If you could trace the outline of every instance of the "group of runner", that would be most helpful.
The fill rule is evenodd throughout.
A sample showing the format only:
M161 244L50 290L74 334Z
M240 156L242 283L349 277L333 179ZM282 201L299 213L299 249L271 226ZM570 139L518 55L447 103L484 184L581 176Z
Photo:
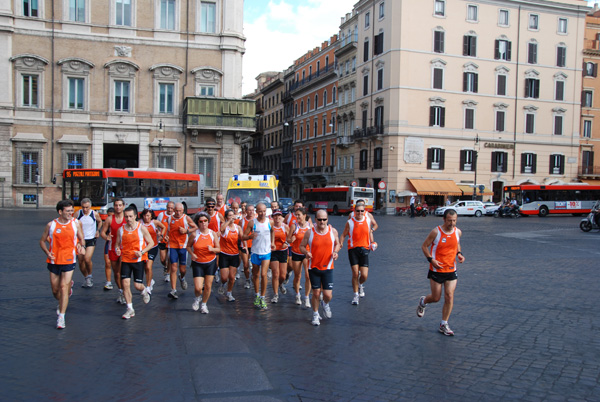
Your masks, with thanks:
M350 215L340 238L336 229L329 224L327 210L317 210L314 225L300 200L296 201L292 210L285 217L275 201L271 204L272 214L267 216L267 204L261 201L256 206L233 202L229 208L220 193L215 199L207 197L204 210L191 217L185 214L183 204L169 202L165 211L155 218L153 210L143 210L138 221L136 208L126 207L121 199L113 200L114 210L103 223L87 198L81 201L82 208L75 220L72 200L62 200L57 205L58 218L48 223L40 241L41 248L46 253L53 294L59 302L57 309L57 329L65 328L65 314L73 284L72 276L77 255L84 280L83 287L93 287L91 259L98 235L106 240L105 252L109 263L105 268L107 279L103 289L112 290L111 271L119 291L117 302L128 306L121 318L128 319L135 316L130 285L131 276L144 303L149 303L153 288L152 267L154 259L159 255L164 268L164 280L172 285L168 297L178 299L177 280L182 290L187 290L186 272L188 252L190 256L195 295L192 309L208 315L208 302L215 282L219 293L233 303L233 286L239 275L237 271L242 264L245 278L244 288L254 287L254 307L267 310L266 294L270 273L273 293L270 303L279 303L279 293L287 293L285 285L292 273L295 303L312 309L312 325L319 326L322 319L319 308L328 319L332 317L330 302L332 298L334 262L346 238L352 274L353 305L357 305L365 294L364 285L369 275L369 252L378 248L373 236L379 225L365 207L365 202L358 201ZM456 260L464 262L460 247L460 230L456 228L456 214L451 210L444 217L444 224L433 230L423 244L422 250L430 264L429 274L431 294L420 298L416 315L423 317L426 304L438 302L444 285L445 300L440 331L446 335L454 335L448 324L456 282ZM305 291L301 295L301 276L305 276Z

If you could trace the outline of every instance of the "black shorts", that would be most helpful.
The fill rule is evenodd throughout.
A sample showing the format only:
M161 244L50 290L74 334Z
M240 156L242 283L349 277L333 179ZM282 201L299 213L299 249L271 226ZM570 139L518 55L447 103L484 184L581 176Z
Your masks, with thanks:
M280 263L287 263L288 259L288 257L287 250L276 250L271 252L271 262L276 261Z
M298 254L294 252L292 252L292 261L302 261L307 257L303 254Z
M312 289L320 289L322 286L324 290L333 290L333 270L320 270L312 267L309 271L309 276L311 284Z
M233 267L237 268L240 264L240 258L239 254L237 255L230 255L223 253L219 253L219 268L224 269L228 268Z
M129 279L133 273L134 282L139 283L143 283L144 267L144 261L138 262L131 262L133 263L123 262L121 264L121 279Z
M166 250L167 248L166 243L162 243L162 242L158 244L159 251L160 250Z
M210 262L206 263L201 263L193 261L191 265L193 272L193 278L199 277L214 276L217 270L217 260L216 258Z
M447 273L434 272L434 271L429 270L428 273L427 278L431 279L438 283L442 284L446 281L457 280L457 275L456 271Z
M95 247L96 245L97 238L92 238L94 239L86 239L85 242L85 247Z
M106 240L104 250L104 254L108 255L109 247L109 242L107 241Z
M157 255L158 255L159 247L160 246L155 246L147 252L149 260L154 261Z
M246 252L246 249L241 247L240 246L240 251L241 253L250 255L251 253L251 247L248 248L248 252Z
M359 267L369 267L369 261L368 257L369 257L370 250L363 247L356 247L348 250L348 256L351 266L359 265Z
M75 267L75 264L54 264L48 263L47 265L47 269L54 274L60 276L62 272L64 272L73 271Z

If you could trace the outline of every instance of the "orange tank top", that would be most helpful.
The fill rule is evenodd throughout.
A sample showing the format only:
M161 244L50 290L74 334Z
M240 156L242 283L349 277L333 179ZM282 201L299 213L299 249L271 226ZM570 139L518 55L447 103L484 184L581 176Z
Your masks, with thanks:
M238 239L242 238L241 237L238 231L239 230L237 226L233 230L228 226L223 234L221 234L220 243L221 253L229 255L235 255L239 254Z
M113 235L109 248L113 251L115 251L116 243L115 245L116 240L116 236L119 230L126 222L123 215L121 218L121 222L117 223L116 219L116 215L113 215L111 219L110 231Z
M208 246L214 247L214 243L213 232L209 228L208 233L204 234L197 230L193 245L193 251L196 258L193 258L193 261L200 263L207 263L213 261L216 257L215 253L208 250Z
M178 249L182 249L186 247L188 238L187 230L188 228L187 215L184 215L178 219L174 218L174 216L171 216L169 226L169 248ZM186 233L184 235L178 230L182 227L186 229Z
M278 228L278 227L273 226L274 239L275 245L275 250L280 251L289 249L287 244L285 244L287 240L287 234L285 229L283 226Z
M245 233L246 228L250 221L243 217L241 220L241 222L242 232ZM246 240L247 247L250 249L252 245L252 239L247 239L249 240Z
M168 226L169 220L172 215L168 215L165 210L158 215L157 220L164 224L167 228ZM161 243L165 243L163 239L161 237Z
M310 251L313 257L309 262L309 267L318 269L319 270L329 270L334 268L333 252L335 245L335 241L331 225L328 225L327 232L323 234L319 234L314 227L309 232L309 238L308 243L310 246Z
M219 212L215 212L210 218L209 225L208 223L208 228L218 233L220 232L221 222L219 218Z
M348 249L356 248L361 247L368 249L370 245L370 233L372 224L370 218L365 216L362 221L358 221L355 217L351 217L348 222L349 226Z
M217 208L217 212L224 216L225 216L225 213L227 209L227 205L225 204L222 206L218 209Z
M154 222L152 221L148 224L144 223L144 225L148 231L154 243L154 247L158 246L158 231L156 226Z
M77 225L74 218L65 224L60 223L57 218L52 221L49 232L49 251L53 253L55 258L53 260L47 259L47 263L62 265L74 264L76 260L77 249L76 248L78 242L77 231Z
M295 239L292 243L292 252L296 253L297 254L303 254L300 250L300 245L306 233L306 232L310 230L310 225L307 223L305 223L305 227L300 227L296 221L296 224L294 232ZM307 249L309 248L308 246Z
M451 233L445 233L440 226L437 227L438 233L431 246L430 251L433 259L435 259L442 268L437 269L430 263L430 270L435 272L448 273L456 271L456 258L460 239L456 228L453 229Z
M147 245L144 239L142 231L142 226L140 222L138 222L135 228L131 231L127 230L124 224L119 230L121 241L121 262L132 263L139 262L147 260L147 252L140 257L135 256L135 251L142 251Z
M288 216L285 223L289 226L290 228L293 223L297 223L297 219L295 215L294 214L290 212L288 215Z

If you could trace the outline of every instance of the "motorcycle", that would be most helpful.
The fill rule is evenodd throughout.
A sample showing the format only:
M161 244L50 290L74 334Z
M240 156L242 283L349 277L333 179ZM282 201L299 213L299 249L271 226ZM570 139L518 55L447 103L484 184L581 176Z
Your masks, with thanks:
M497 209L494 213L494 218L502 218L507 217L514 218L518 218L520 217L520 213L517 205L512 205L507 212L505 207L501 207Z
M426 217L429 213L428 209L425 207L417 207L415 210L415 216L420 217L418 216Z
M589 232L593 229L600 229L600 200L596 201L587 217L582 219L580 223L580 229L585 232Z

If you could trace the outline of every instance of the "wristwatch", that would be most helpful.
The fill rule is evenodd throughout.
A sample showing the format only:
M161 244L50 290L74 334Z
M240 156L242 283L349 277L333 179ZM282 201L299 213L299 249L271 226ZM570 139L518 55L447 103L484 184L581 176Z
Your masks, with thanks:
M433 258L431 257L426 257L427 261L431 263Z

